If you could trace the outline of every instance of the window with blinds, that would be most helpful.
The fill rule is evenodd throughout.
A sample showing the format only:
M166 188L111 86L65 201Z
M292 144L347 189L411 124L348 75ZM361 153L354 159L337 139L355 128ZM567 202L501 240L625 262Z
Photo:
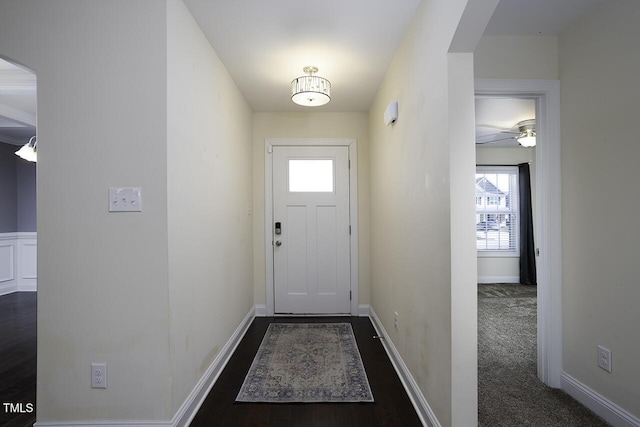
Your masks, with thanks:
M519 250L519 226L518 173L518 166L477 166L476 173L476 217L477 251L482 252L492 251L517 254Z

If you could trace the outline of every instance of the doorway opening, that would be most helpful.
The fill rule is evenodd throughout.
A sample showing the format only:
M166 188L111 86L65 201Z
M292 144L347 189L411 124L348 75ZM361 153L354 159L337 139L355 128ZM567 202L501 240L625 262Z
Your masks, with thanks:
M0 334L3 338L0 351L7 356L3 360L4 371L0 372L7 388L16 391L4 399L10 410L0 412L0 424L31 425L35 420L36 368L37 344L36 326L37 286L36 172L35 151L32 146L36 141L36 76L32 71L0 55L0 316ZM21 158L16 155L16 151L21 151Z
M491 79L476 79L475 84L476 96L485 97L520 98L534 99L536 103L535 117L537 142L535 156L536 171L535 186L535 211L537 282L537 352L537 376L545 384L555 388L561 388L560 380L562 371L562 314L561 297L562 293L561 272L561 219L560 215L561 197L561 188L559 99L560 93L559 81L543 80Z

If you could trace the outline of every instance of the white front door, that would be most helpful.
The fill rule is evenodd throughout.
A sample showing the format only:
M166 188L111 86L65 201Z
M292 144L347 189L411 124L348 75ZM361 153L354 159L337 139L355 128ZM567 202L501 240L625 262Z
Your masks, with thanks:
M273 204L274 284L275 313L318 314L350 313L350 294L349 153L348 148L343 146L275 146L273 150Z

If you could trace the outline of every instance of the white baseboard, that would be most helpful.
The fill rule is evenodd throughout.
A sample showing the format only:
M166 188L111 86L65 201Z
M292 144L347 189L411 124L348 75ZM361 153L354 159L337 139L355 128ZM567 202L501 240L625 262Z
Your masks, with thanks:
M378 335L382 337L381 342L391 361L423 425L430 427L442 427L437 418L400 355L395 346L389 337L380 320L371 306L369 309L369 316Z
M267 312L267 308L265 304L256 304L255 307L255 316L258 317L266 317L268 316ZM361 317L368 317L369 315L369 305L367 304L361 304L358 308L358 316Z
M561 388L575 399L611 424L615 427L640 427L640 419L630 413L614 403L610 401L587 386L564 372L561 374Z
M500 283L520 283L520 276L478 276L477 283L483 284Z
M255 316L258 317L267 317L267 308L265 304L258 304L256 305L255 306Z
M18 291L17 285L13 282L9 283L4 283L0 282L0 296L7 295Z
M172 427L177 427L188 426L193 419L221 373L233 354L252 322L255 316L256 308L252 307L210 366L176 414L172 423Z
M37 287L36 283L23 283L18 286L17 292L37 292Z
M370 305L366 304L360 304L358 308L358 316L361 317L369 317L370 315Z
M113 422L107 421L75 422L65 421L67 422L36 422L33 427L173 427L170 421L163 422L145 421L121 421Z
M189 425L197 413L200 407L212 388L215 382L230 359L239 343L249 327L255 315L255 309L252 307L220 352L179 409L172 421L123 421L119 420L113 421L45 422L36 422L33 427L61 427L65 426L78 427L184 427Z

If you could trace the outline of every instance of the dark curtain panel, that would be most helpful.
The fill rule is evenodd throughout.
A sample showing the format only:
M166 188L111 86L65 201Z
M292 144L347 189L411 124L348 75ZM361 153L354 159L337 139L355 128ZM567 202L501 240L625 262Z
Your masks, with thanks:
M520 223L520 283L524 285L537 285L535 251L532 210L531 198L530 171L529 166L527 163L518 165L519 169Z

